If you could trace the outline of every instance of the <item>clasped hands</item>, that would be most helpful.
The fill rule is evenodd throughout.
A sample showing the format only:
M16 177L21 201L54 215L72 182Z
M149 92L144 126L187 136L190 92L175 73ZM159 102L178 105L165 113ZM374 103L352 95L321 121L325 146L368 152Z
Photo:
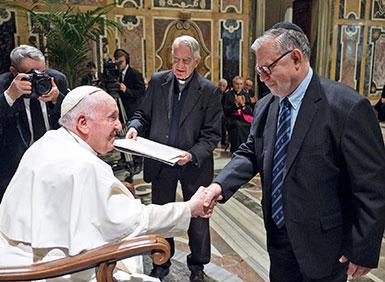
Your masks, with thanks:
M207 187L203 187L201 186L189 201L191 212L192 217L198 217L209 218L212 216L213 210L217 202L222 199L222 190L219 184L213 183Z

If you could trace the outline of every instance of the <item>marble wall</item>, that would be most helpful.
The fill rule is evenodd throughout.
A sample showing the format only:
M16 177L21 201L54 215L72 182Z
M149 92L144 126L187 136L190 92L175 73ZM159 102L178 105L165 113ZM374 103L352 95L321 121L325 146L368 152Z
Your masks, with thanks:
M202 59L198 69L201 74L216 82L223 77L229 80L236 75L249 76L248 60L249 48L249 23L255 21L250 10L251 0L125 0L50 0L53 4L63 3L60 9L67 9L66 3L79 10L84 11L116 2L115 8L107 14L108 18L119 22L123 27L122 33L115 30L111 33L106 30L104 36L97 42L91 44L89 58L97 64L99 71L101 71L103 59L110 57L116 48L123 48L130 53L132 66L142 72L146 78L150 78L153 72L170 68L171 44L176 36L186 34L194 36L201 45L201 55ZM14 47L20 44L31 44L44 49L45 39L41 30L35 26L29 14L21 10L7 9L0 9L0 51L6 57ZM2 60L0 66L2 71L7 70L10 61ZM30 6L32 1L24 0L15 0L20 4ZM46 8L41 8L37 11L44 12Z
M385 85L385 0L379 0L365 1L363 0L338 0L336 4L338 4L334 18L333 51L334 52L331 73L331 77L352 87L371 100L376 101Z

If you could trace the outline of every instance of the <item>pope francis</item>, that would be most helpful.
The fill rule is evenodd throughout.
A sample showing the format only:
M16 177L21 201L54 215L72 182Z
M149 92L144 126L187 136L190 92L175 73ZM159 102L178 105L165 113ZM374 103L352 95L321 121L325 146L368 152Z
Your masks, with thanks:
M60 129L48 131L45 135L31 146L24 155L17 170L8 187L0 206L0 266L22 265L56 259L77 254L84 250L94 248L109 242L145 234L157 233L167 237L173 237L187 230L191 217L205 216L203 209L203 191L199 190L190 201L162 205L142 205L113 174L111 167L98 158L97 154L104 154L112 150L116 134L121 128L118 110L115 100L101 89L91 86L81 86L69 92L63 101L61 110ZM139 273L143 271L140 259L134 258L123 261L131 275L120 272L121 279L140 281L159 281ZM91 270L47 281L94 281L94 271Z

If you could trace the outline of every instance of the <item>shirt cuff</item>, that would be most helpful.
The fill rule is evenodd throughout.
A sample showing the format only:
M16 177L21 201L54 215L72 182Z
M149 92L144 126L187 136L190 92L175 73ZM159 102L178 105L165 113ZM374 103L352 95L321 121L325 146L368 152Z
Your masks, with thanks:
M12 107L12 105L13 105L15 101L8 95L7 91L4 91L4 96L9 106Z

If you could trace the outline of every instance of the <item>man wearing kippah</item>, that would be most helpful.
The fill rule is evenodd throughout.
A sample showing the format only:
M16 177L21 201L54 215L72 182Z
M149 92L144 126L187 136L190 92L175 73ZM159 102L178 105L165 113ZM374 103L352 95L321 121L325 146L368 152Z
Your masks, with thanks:
M255 40L251 47L255 53L256 71L271 92L258 101L255 106L253 120L248 138L233 155L232 159L214 180L207 190L207 207L212 209L216 201L226 201L245 183L259 173L262 186L262 205L270 264L269 278L271 282L346 282L347 277L356 278L363 276L378 265L385 223L385 149L381 131L369 101L350 88L340 83L319 76L310 66L311 49L308 39L299 27L291 23L279 23Z
M98 158L97 154L104 154L112 150L117 131L122 130L116 101L108 94L95 86L81 86L71 91L64 99L61 108L61 117L59 121L62 127L48 132L26 151L15 174L10 183L0 206L0 266L26 265L35 262L58 259L67 256L72 256L107 243L139 235L155 233L167 236L177 235L187 230L191 217L204 216L201 189L187 202L164 205L142 205L113 174L111 167ZM159 281L138 273L142 272L142 262L140 256L123 261L130 274L124 274L124 280L137 279L134 281ZM62 279L59 281L94 281L95 271L91 269Z

